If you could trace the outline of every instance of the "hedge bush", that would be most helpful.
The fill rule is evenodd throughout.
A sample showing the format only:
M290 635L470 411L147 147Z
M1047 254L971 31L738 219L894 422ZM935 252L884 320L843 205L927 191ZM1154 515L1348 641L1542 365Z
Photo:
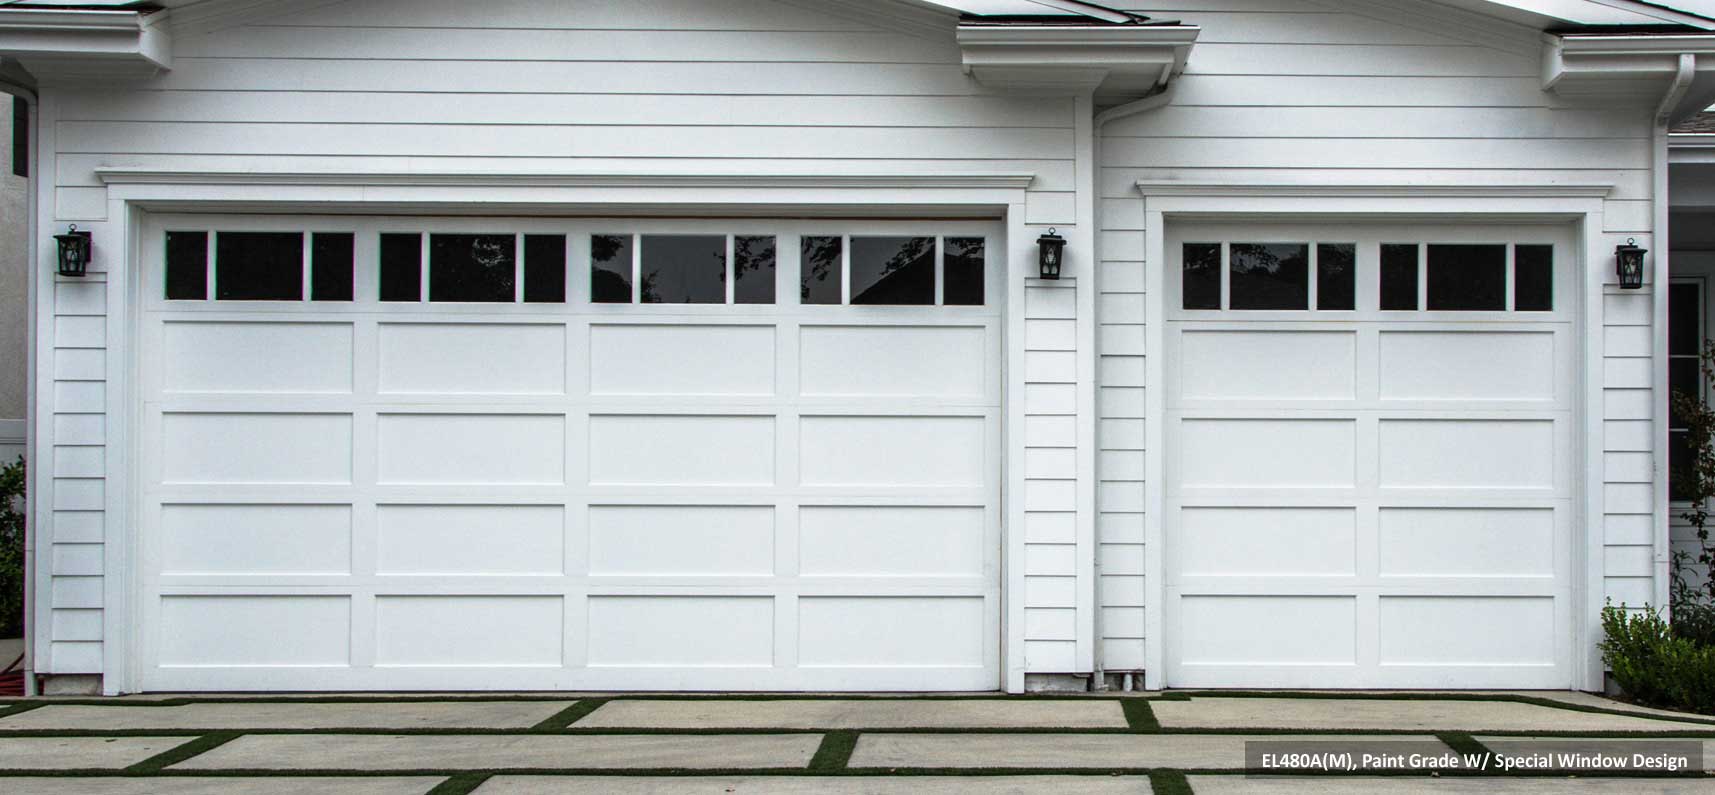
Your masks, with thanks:
M1604 661L1619 686L1629 698L1646 705L1715 715L1715 647L1676 634L1673 626L1647 604L1641 612L1610 606L1603 609L1602 619L1605 635L1600 647Z
M22 637L24 626L25 463L21 455L16 462L0 467L0 638ZM0 661L0 668L10 661Z

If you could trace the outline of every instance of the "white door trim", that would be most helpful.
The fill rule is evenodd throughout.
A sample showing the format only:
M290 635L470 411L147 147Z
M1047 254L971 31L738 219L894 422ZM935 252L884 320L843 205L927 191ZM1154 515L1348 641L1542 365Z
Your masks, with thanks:
M1583 612L1573 620L1573 682L1586 691L1601 689L1602 669L1594 641L1599 637L1603 570L1601 517L1603 513L1602 467L1591 465L1602 448L1603 429L1600 412L1602 382L1603 275L1597 259L1603 239L1603 200L1591 186L1571 186L1557 194L1552 186L1520 186L1515 190L1475 187L1463 193L1444 186L1415 196L1393 186L1368 192L1349 186L1330 186L1321 195L1301 185L1280 185L1270 193L1262 186L1203 185L1152 192L1156 185L1139 183L1145 203L1146 316L1152 319L1146 329L1146 439L1163 440L1166 428L1165 360L1166 326L1166 225L1170 219L1252 222L1369 220L1391 222L1574 222L1583 279L1578 334L1582 342L1577 392L1582 431L1575 460L1583 477L1575 537L1582 543L1574 552L1573 606ZM1174 685L1165 676L1167 634L1164 545L1165 451L1157 440L1148 446L1145 463L1146 688L1154 690Z
M138 465L141 404L138 392L142 325L140 260L144 214L156 211L322 213L489 213L498 205L519 216L564 214L751 216L809 211L844 217L898 218L903 207L933 209L953 217L1000 218L1006 236L1001 359L1001 579L1000 686L1008 692L1023 693L1025 676L1024 445L1024 287L1035 266L1035 232L1026 225L1027 175L1001 175L974 180L968 175L926 175L904 183L890 180L884 189L843 180L839 175L798 175L791 181L756 180L745 187L687 179L668 185L534 185L500 176L473 184L444 186L429 180L380 188L354 187L333 174L322 180L306 174L286 185L274 184L264 175L199 184L140 178L108 187L108 222L95 228L94 249L105 252L107 295L107 473L105 539L103 690L108 696L138 691L142 679L137 616L142 594L132 570L136 565L134 519L142 498L131 471Z

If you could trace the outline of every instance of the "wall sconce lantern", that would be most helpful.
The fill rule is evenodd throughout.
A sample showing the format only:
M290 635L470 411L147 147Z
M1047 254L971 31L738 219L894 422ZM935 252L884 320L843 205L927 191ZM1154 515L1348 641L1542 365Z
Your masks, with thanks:
M58 273L63 277L85 277L90 260L92 235L87 231L78 231L75 225L71 225L67 233L54 236L58 244Z
M1038 238L1039 254L1040 278L1047 280L1056 280L1060 278L1063 261L1063 254L1066 243L1065 239L1057 235L1055 229L1050 229L1048 233Z
M1643 284L1643 261L1647 250L1635 245L1635 239L1628 239L1627 243L1616 247L1616 259L1619 281L1621 289L1640 289Z

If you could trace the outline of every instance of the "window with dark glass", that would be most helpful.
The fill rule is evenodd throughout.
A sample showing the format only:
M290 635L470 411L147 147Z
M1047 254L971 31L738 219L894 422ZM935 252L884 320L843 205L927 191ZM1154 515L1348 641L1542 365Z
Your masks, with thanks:
M1415 244L1381 244L1380 249L1379 279L1380 283L1379 300L1380 309L1390 311L1400 310L1409 311L1418 309L1419 287L1419 246Z
M851 237L850 277L850 303L855 305L935 305L935 255L936 239L932 237L855 237Z
M1355 282L1356 244L1317 244L1317 310L1353 310L1355 306Z
M985 238L948 237L943 239L944 250L943 255L943 304L948 305L980 306L985 302Z
M179 232L170 231L165 234L165 277L164 294L168 300L207 300L208 233L203 231Z
M244 301L302 301L303 279L304 235L300 232L217 232L215 248L215 290L217 300Z
M1308 310L1308 282L1309 246L1305 244L1279 243L1230 243L1229 248L1229 284L1228 307L1235 310Z
M1502 244L1429 244L1427 248L1427 309L1433 311L1504 311L1506 307L1506 246Z
M1553 311L1553 247L1549 245L1520 245L1514 246L1514 309L1518 311Z
M801 304L842 304L843 258L843 238L835 236L806 236L801 239Z
M632 276L633 270L632 235L593 235L591 239L591 287L592 301L596 303L630 303L632 299Z
M12 110L12 173L19 177L29 177L29 110L28 101L23 97L14 95Z
M528 303L564 303L566 284L566 235L526 235L524 239L524 301Z
M1221 270L1222 266L1221 245L1217 243L1187 243L1182 246L1182 309L1217 310L1221 308Z
M311 300L316 301L352 301L354 296L354 250L355 236L351 233L318 233L312 233L311 252Z
M415 233L382 233L379 239L379 299L385 302L416 302L421 300L421 281L422 235Z
M776 283L777 249L776 238L772 236L735 236L733 246L734 302L738 304L774 304L776 300Z
M514 302L516 297L516 236L511 234L430 234L429 293L431 302L474 302L505 303Z
M718 304L726 302L726 239L724 235L642 235L640 290L642 303L692 304Z
M1669 287L1668 303L1668 364L1670 387L1669 414L1669 490L1671 500L1688 500L1687 489L1690 477L1685 470L1694 459L1686 418L1676 408L1678 395L1700 399L1705 391L1700 355L1704 342L1703 281L1673 281Z

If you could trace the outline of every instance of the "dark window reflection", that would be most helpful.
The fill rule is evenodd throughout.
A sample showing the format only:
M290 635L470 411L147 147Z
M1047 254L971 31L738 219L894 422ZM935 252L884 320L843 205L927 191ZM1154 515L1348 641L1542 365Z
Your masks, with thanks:
M985 238L944 238L943 267L944 275L943 300L944 305L964 305L979 306L984 304L985 253Z
M207 232L167 232L165 236L165 297L170 300L205 300L207 296Z
M632 274L633 270L632 235L596 235L591 237L591 279L592 303L630 303L632 299Z
M726 239L724 235L643 235L642 240L641 297L642 303L699 304L718 304L726 302Z
M1302 310L1308 308L1308 245L1281 243L1231 243L1229 249L1229 308L1237 310Z
M1693 479L1688 469L1695 459L1694 452L1690 447L1690 435L1688 431L1674 431L1669 433L1669 472L1670 500L1683 501L1690 499L1688 488Z
M821 305L842 303L842 269L843 239L836 236L806 236L801 239L801 303Z
M416 233L385 233L380 235L380 300L390 302L415 302L421 300L421 235Z
M1682 282L1669 284L1669 353L1673 355L1698 355L1702 346L1702 314L1700 304L1701 283Z
M509 234L431 234L430 239L430 301L435 302L514 302L516 278L516 236Z
M1694 399L1702 394L1702 379L1699 359L1692 357L1674 357L1669 359L1670 394L1690 396ZM1685 427L1688 421L1677 409L1677 401L1670 400L1670 426L1675 427Z
M311 298L315 301L352 301L354 288L354 245L355 235L351 233L313 233L312 238L312 261Z
M734 241L734 301L739 304L774 304L776 300L776 271L777 251L776 238L772 236L735 236Z
M1355 308L1355 244L1319 244L1317 252L1317 309L1322 310L1351 310Z
M935 237L853 237L852 242L851 271L851 303L855 305L933 305L935 301Z
M1500 311L1506 308L1505 262L1506 246L1497 244L1432 244L1428 246L1427 269L1427 309L1446 311Z
M524 286L524 301L531 303L561 303L565 302L566 276L566 235L525 235Z
M1221 309L1221 245L1213 243L1185 243L1182 248L1182 309Z
M1518 311L1553 311L1553 247L1549 245L1517 245L1514 249L1514 308Z
M302 233L217 232L216 237L216 300L257 301L279 300L297 301L302 299L304 242Z
M1419 250L1418 244L1382 244L1380 248L1380 309L1385 310L1418 310Z

